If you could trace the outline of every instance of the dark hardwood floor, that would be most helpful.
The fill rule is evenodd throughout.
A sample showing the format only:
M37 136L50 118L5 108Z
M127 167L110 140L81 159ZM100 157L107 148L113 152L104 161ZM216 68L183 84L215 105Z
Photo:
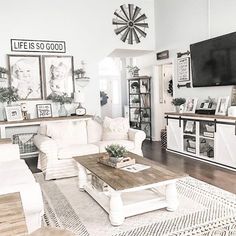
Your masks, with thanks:
M145 141L143 147L144 156L148 158L156 161L166 166L170 169L174 171L180 171L186 173L190 176L208 183L214 185L218 187L236 194L236 171L227 170L227 169L210 164L194 159L180 155L169 152L161 148L160 142L152 142L152 143Z
M144 156L166 166L170 169L174 171L178 171L186 173L190 176L198 179L218 187L236 194L236 171L232 171L210 164L197 160L180 155L172 153L162 149L161 148L160 142L154 142L150 143L149 141L144 141L143 148ZM30 168L33 173L39 172L40 171L36 168L37 164L37 158L27 158L26 162Z

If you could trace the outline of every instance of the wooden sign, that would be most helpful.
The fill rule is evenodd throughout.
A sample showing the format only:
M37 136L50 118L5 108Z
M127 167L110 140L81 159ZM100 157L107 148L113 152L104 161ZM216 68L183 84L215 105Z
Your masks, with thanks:
M39 40L35 40L17 39L11 39L11 51L18 52L36 52L55 53L65 53L66 51L65 41L57 41Z
M190 57L184 57L186 58L181 58L177 59L177 77L179 82L183 82L191 80L190 79Z
M231 106L236 106L236 86L233 86L231 92Z
M158 60L168 59L169 57L169 50L165 50L165 51L160 52L156 54L157 61Z

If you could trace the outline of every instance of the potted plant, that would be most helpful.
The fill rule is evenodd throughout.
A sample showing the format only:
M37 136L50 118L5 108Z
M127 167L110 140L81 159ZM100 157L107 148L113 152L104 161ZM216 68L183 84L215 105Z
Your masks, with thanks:
M6 68L2 67L0 67L0 78L6 79L7 77L8 70Z
M62 93L61 95L57 94L53 93L55 94L51 94L46 98L48 99L54 101L52 102L56 102L60 103L60 109L58 111L59 116L67 116L68 114L68 113L65 107L65 104L71 104L72 102L72 98L70 97L68 97L67 93Z
M185 104L186 100L185 98L174 98L172 101L172 103L175 107L176 108L176 112L178 112L179 114L180 110L180 106L184 104Z
M0 88L0 101L1 103L5 103L5 102L9 105L13 102L20 100L20 98L18 94L18 89L10 87L6 87L8 88Z
M127 66L128 72L130 73L131 77L137 77L140 75L138 73L140 69L136 66L129 66L131 65Z
M78 79L86 77L85 76L85 70L83 68L79 68L81 69L78 69L74 71L75 79Z
M107 152L109 156L110 161L114 163L116 163L122 161L122 160L127 153L127 151L125 147L117 144L113 144L106 146L105 149Z

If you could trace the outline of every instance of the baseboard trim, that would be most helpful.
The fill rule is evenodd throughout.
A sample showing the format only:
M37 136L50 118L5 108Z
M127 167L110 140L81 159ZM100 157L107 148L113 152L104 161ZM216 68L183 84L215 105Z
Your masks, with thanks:
M194 156L189 154L189 155L184 153L173 150L167 148L166 151L177 154L187 157L197 160L207 163L212 164L216 166L224 168L235 172L236 170L236 168L234 167L229 166L224 164L217 163L213 161L204 159L203 158Z

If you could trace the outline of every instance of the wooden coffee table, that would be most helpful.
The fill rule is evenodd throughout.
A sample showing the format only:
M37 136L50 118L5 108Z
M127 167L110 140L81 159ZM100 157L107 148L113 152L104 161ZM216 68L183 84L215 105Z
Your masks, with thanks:
M79 188L86 191L89 194L108 212L111 224L115 226L121 225L124 221L125 217L127 217L158 209L165 208L169 211L174 211L178 208L178 203L176 185L176 181L181 178L188 176L182 173L176 173L167 169L155 162L132 153L129 153L129 156L136 159L136 163L142 164L150 166L150 168L136 173L132 173L127 171L110 167L99 163L97 159L102 154L96 154L74 157L74 159L77 163L78 167ZM93 186L90 179L89 181L88 175L90 172L104 182L108 186L103 192ZM157 189L161 187L165 186L165 194L161 196Z

